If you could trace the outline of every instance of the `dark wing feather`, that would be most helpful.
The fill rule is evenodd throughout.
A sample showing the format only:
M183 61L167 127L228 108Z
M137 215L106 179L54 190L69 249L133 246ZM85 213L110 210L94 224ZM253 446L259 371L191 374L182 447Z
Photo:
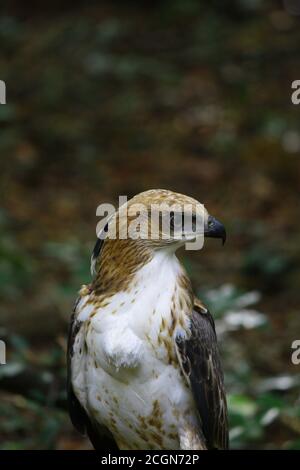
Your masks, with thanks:
M104 240L104 238L97 238L97 239L96 243L92 252L91 261L91 268L92 274L96 274L95 273L97 269L97 263L99 260L101 251L103 246ZM108 227L108 223L104 226L103 232L106 233Z
M185 340L181 338L176 339L180 360L181 366L191 388L198 410L201 424L202 432L206 440L207 449L228 449L228 423L226 399L224 388L223 374L219 356L216 333L215 332L214 320L209 312L197 302L192 313L191 324L191 335L189 339Z
M68 408L71 420L75 428L82 434L87 433L92 444L97 451L106 450L112 451L119 450L112 435L107 428L101 426L97 423L93 423L80 403L75 394L73 389L71 375L72 359L74 351L73 352L73 347L76 337L80 330L82 323L77 321L75 317L76 308L79 299L77 299L71 318L69 329L67 352L67 396ZM95 258L98 257L100 252L102 243L100 243L98 239L93 254ZM104 242L101 239L100 242Z
M69 329L67 349L67 399L69 414L72 422L74 426L81 434L85 434L85 418L86 414L75 395L73 389L71 375L71 365L73 354L73 346L78 332L80 328L80 323L75 321L75 311L78 299L75 304L74 310L72 314Z

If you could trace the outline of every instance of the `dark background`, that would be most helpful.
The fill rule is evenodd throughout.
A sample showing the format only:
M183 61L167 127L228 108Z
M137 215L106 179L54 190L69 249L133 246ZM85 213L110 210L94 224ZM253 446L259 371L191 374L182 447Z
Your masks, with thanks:
M292 341L300 339L299 284L300 235L299 230L300 135L299 123L300 107L291 103L291 82L300 78L300 17L289 15L281 2L262 0L213 1L89 2L24 2L15 0L0 2L0 77L7 85L7 104L0 106L1 209L0 214L0 338L7 342L7 364L0 367L0 449L79 449L89 446L73 429L66 412L65 393L65 355L67 323L80 284L89 282L89 257L95 240L96 208L101 202L117 203L119 194L130 196L149 188L166 188L191 195L205 204L209 212L224 222L229 240L223 249L217 241L210 240L202 251L180 254L193 282L195 290L209 306L217 320L229 399L232 448L300 448L299 367L291 363Z

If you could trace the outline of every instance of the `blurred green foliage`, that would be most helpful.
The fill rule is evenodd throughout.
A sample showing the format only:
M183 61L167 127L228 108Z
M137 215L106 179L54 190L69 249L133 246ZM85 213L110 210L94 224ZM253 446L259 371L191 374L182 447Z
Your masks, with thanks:
M299 110L290 103L290 86L300 68L298 46L300 38L299 19L292 17L274 0L208 2L171 0L142 5L137 2L65 2L64 9L59 1L45 2L40 8L35 2L4 1L0 6L1 79L7 83L7 105L0 107L1 200L0 225L0 337L7 342L7 365L0 367L0 445L2 449L79 448L88 446L73 429L66 412L65 381L65 339L72 303L81 284L89 282L89 257L93 246L96 222L95 209L100 202L115 202L120 194L131 195L152 187L165 187L192 195L206 204L210 212L224 221L229 237L224 249L209 242L200 253L181 254L201 299L206 302L216 319L225 371L230 414L231 444L233 448L300 448L299 371L290 361L291 344L300 330L299 315L299 203L300 155Z

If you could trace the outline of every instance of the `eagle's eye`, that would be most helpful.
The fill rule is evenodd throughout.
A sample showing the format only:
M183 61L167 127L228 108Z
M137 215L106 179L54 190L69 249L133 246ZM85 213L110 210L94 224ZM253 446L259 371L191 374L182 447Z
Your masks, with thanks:
M192 216L192 230L195 231L196 231L197 225L197 217L194 213Z
M170 226L173 230L174 228L174 220L175 216L174 212L170 212Z
M170 223L170 227L175 233L175 231L181 233L184 227L184 214L181 212L175 212L171 211L169 217Z

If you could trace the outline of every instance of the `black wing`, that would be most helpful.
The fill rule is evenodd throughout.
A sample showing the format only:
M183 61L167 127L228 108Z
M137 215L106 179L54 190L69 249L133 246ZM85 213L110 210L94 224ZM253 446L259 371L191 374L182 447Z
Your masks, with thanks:
M97 423L93 423L80 403L75 394L73 389L71 376L72 358L74 353L73 348L74 342L78 333L79 333L82 323L77 321L75 317L76 308L78 303L79 298L76 302L71 318L69 329L67 351L67 396L68 408L71 420L75 428L82 434L88 433L87 434L96 451L107 450L113 451L118 449L118 448L112 435L106 428L101 426ZM98 257L100 252L102 243L101 244L98 239L92 256ZM100 242L104 242L101 239Z
M97 238L97 240L92 253L91 260L91 271L93 276L96 273L97 269L97 263L99 260L101 251L103 246L104 240L104 238ZM107 223L104 228L103 230L104 234L106 232L108 227L108 223Z
M192 314L191 323L191 336L187 341L177 337L176 342L178 347L181 366L191 388L199 414L202 432L206 440L206 445L208 449L228 449L228 423L226 397L224 387L223 373L220 361L216 335L214 321L209 311L197 303Z

